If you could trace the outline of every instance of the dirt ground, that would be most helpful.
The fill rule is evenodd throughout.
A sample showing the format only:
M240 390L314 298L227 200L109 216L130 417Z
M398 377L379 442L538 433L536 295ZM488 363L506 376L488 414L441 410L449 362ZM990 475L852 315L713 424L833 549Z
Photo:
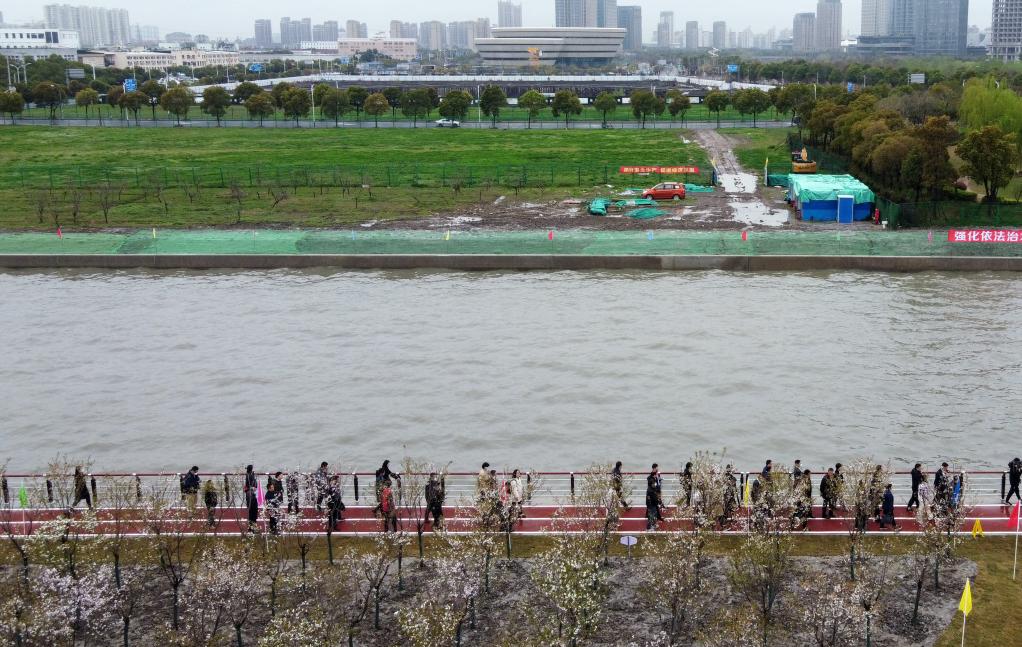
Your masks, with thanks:
M614 231L659 229L664 230L817 230L835 228L837 223L806 223L798 219L785 200L785 190L775 187L764 187L755 174L741 167L734 154L734 140L714 130L700 130L693 135L715 163L720 175L719 182L713 193L691 193L682 201L663 201L655 207L668 213L652 219L638 219L627 216L629 208L609 210L607 216L591 216L586 208L590 199L597 197L621 199L642 197L626 190L630 187L645 188L655 183L653 178L638 176L627 186L598 186L578 192L577 197L537 202L519 201L512 195L499 196L492 203L478 204L454 213L403 220L363 223L362 227L376 229L530 230L543 229L586 229ZM870 224L856 223L842 226L843 230L874 227Z

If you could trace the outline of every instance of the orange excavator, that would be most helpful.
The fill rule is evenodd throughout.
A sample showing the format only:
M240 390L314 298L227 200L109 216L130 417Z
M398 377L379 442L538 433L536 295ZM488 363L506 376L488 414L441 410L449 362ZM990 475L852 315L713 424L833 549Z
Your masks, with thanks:
M813 174L817 172L817 163L814 161L810 161L807 149L804 147L799 151L793 151L791 161L792 169L792 173L801 174Z

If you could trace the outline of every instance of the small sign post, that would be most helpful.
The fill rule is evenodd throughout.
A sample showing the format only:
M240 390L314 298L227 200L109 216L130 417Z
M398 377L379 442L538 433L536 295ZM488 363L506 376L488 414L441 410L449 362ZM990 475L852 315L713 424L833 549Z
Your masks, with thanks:
M125 79L123 83L123 88L125 93L137 91L137 80L133 79Z
M632 546L637 545L638 539L634 536L626 535L621 537L620 542L627 547L628 557L631 558L632 554Z

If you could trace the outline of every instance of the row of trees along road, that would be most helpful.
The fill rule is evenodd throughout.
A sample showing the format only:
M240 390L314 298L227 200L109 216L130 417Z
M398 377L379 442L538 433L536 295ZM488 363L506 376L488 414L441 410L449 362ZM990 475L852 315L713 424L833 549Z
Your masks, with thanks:
M1000 192L1016 175L1022 155L1022 99L1012 90L991 78L970 80L963 89L938 83L928 87L870 88L851 93L838 88L820 88L814 92L813 86L792 84L775 93L775 104L779 110L789 113L807 142L846 160L851 171L864 177L876 191L894 200L940 200L953 188L965 188L958 173L970 178L983 189L985 201L997 201ZM958 169L952 164L951 151L962 161Z

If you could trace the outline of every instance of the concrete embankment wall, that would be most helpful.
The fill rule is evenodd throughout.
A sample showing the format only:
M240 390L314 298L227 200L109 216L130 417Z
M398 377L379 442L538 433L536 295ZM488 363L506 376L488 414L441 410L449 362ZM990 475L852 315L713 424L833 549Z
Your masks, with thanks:
M360 255L221 255L37 254L2 254L0 258L0 267L11 269L84 268L107 269L151 268L156 269L270 269L328 267L359 269L443 269L473 271L504 270L585 270L608 269L768 271L855 270L898 272L941 271L1022 271L1022 257L930 256L819 256L797 255L742 256L732 255L677 255L655 256L631 255L607 256L572 255L397 255L380 254Z

